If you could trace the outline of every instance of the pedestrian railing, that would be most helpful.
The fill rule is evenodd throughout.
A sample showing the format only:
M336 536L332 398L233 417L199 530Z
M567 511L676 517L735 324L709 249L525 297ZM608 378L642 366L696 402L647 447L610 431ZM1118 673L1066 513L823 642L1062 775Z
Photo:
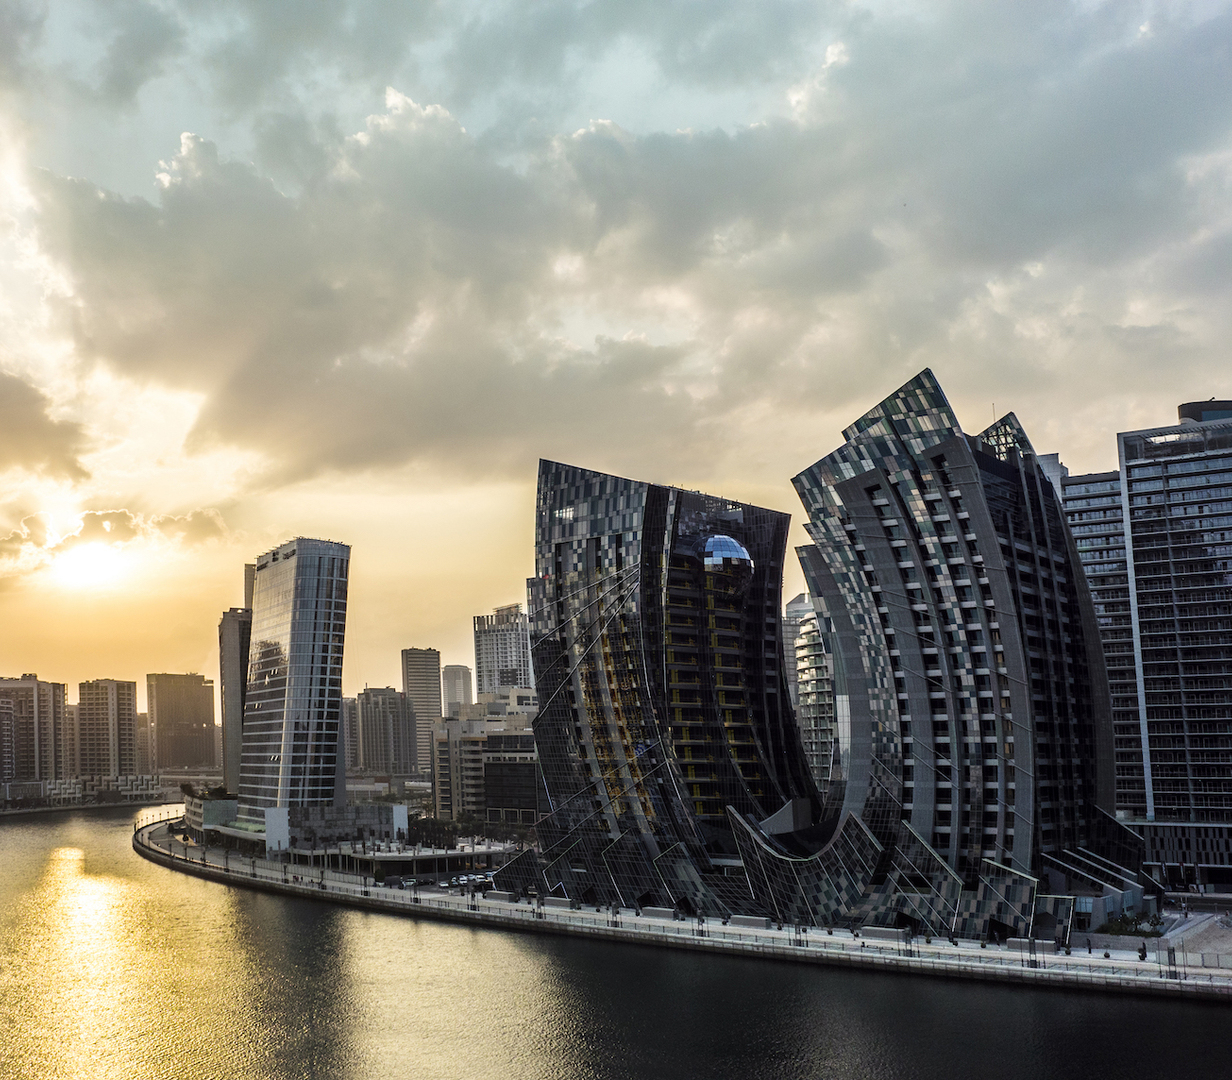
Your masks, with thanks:
M483 899L478 895L422 895L417 888L387 888L358 875L333 869L278 862L218 849L185 845L177 838L156 844L151 837L152 827L182 815L173 812L138 824L133 845L146 853L225 880L269 885L294 895L321 895L388 910L476 921L506 927L522 925L629 940L684 945L752 955L806 957L911 971L1013 978L1033 982L1157 990L1164 986L1179 992L1199 991L1232 997L1232 969L1217 973L1207 959L1217 954L1201 954L1201 966L1125 959L1021 953L1013 949L982 948L976 943L942 945L864 940L848 932L787 926L780 930L739 929L712 919L669 920L611 911L584 912L570 909Z

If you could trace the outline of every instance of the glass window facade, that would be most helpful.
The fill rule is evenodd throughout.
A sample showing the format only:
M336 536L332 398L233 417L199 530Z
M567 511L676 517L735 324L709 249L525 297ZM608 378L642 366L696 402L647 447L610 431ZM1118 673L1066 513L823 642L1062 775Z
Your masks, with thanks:
M1103 650L1110 691L1114 737L1116 809L1136 817L1145 817L1148 809L1146 776L1150 763L1143 760L1138 693L1120 472L1068 476L1062 482L1064 508L1092 597Z
M752 906L728 809L761 821L784 810L808 823L819 806L788 700L780 636L781 582L789 516L734 501L545 461L540 464L536 526L536 577L528 582L533 660L541 710L533 728L550 811L537 827L543 858L530 853L501 872L505 886L548 888L588 903L672 905L709 915Z
M1107 872L1073 856L1076 851L1109 850L1110 833L1135 852L1137 840L1114 821L1111 716L1095 612L1058 499L1013 413L977 436L964 435L932 373L924 372L844 431L846 443L795 478L814 544L798 550L833 662L834 748L813 855L750 827L745 834L745 860L780 912L820 920L856 919L968 934L1029 933L1045 876L1069 888Z
M263 823L265 807L334 805L339 784L339 719L350 546L326 541L298 538L262 555L256 562L248 682L245 698L239 789L239 814L241 821Z
M477 693L495 693L510 686L535 687L531 658L529 618L519 603L498 608L490 615L480 615L473 618Z
M1127 528L1122 535L1132 606L1133 648L1138 670L1139 745L1147 747L1145 799L1131 807L1153 821L1232 824L1232 419L1217 416L1225 401L1180 407L1212 419L1118 435L1121 475L1126 478L1121 500Z

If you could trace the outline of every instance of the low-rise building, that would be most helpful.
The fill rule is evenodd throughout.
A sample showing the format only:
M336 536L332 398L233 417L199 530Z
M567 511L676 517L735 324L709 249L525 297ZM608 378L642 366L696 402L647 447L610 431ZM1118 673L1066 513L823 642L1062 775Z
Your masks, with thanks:
M537 820L537 764L532 723L538 711L538 698L533 688L509 686L481 695L474 705L457 707L457 716L437 725L433 732L434 802L438 818L457 820L466 814L489 822L505 822L530 825Z

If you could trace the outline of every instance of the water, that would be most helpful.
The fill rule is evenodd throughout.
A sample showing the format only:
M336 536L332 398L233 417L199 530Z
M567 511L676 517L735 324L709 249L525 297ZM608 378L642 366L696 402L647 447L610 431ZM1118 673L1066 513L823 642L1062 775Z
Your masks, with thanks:
M367 913L217 885L157 867L131 852L132 815L120 811L0 821L0 1077L11 1080L59 1078L337 1078L412 1077L599 1080L641 1078L770 1080L995 1077L1001 1080L1180 1075L1192 1080L1227 1076L1227 1007L994 987L481 930Z

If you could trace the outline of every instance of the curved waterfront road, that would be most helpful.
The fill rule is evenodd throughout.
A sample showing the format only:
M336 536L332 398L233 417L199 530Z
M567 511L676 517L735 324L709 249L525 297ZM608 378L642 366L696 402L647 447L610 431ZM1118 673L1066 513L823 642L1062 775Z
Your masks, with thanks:
M1139 961L1136 953L1120 953L1111 957L1049 955L1038 957L1034 968L1026 957L1005 947L981 948L978 942L930 945L865 941L844 930L782 930L725 926L714 920L699 922L551 908L450 894L434 888L407 891L371 885L357 875L263 860L180 842L163 821L135 828L133 849L145 858L175 870L229 884L396 914L466 923L524 932L565 934L648 945L946 977L1029 984L1036 987L1076 988L1232 1002L1232 971L1211 972L1178 965L1173 975L1153 960Z

